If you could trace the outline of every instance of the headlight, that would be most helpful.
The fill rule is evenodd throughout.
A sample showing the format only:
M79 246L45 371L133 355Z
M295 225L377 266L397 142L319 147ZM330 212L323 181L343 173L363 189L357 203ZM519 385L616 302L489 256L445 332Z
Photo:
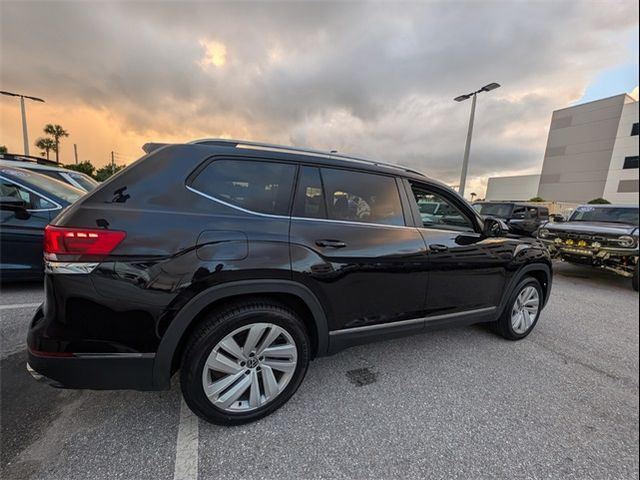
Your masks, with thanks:
M557 238L553 241L557 244L562 244L563 242L561 238Z
M617 241L621 246L627 248L632 247L634 246L636 242L635 238L631 236L626 235L624 236L620 236Z
M543 229L545 228L538 230L538 237L541 238L548 238L550 233L548 229Z

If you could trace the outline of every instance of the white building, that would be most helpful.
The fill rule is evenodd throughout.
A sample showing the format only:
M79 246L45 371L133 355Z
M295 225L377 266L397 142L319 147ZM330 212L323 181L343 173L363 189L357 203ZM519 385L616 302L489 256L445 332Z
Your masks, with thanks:
M535 181L531 175L516 177L495 177L488 180L487 200L522 200L537 196L552 202L585 203L594 198L603 197L613 203L624 204L638 204L639 186L639 171L638 158L639 152L638 131L639 115L638 102L628 95L623 94L563 109L553 112L544 160L536 194L531 194L531 188ZM523 192L519 197L515 196L520 188Z
M537 196L540 179L540 174L536 175L528 175L504 177L492 177L488 179L487 188L485 196L485 200L489 200L494 201L498 200L525 201Z

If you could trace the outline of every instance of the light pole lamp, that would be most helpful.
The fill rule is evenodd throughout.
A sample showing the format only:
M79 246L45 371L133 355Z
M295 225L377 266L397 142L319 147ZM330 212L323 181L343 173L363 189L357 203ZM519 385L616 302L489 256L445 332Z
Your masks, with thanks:
M31 100L44 103L46 102L43 99L35 97L20 94L4 91L0 91L0 94L9 96L18 97L20 98L21 111L22 121L23 139L24 145L24 154L28 156L29 154L29 146L27 125L26 116L26 112L24 100L25 98Z
M472 102L471 111L465 147L462 169L459 186L459 194L464 197L470 149L475 113L477 93L488 92L494 90L500 87L500 84L494 82L486 85L478 90L467 94L456 97L453 101L460 102L472 98Z

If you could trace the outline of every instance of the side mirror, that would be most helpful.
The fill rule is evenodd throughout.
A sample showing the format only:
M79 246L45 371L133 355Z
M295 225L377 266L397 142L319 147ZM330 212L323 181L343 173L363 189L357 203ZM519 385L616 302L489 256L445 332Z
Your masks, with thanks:
M559 223L563 222L566 220L564 216L560 214L552 214L551 216L550 214L550 219L554 222Z
M487 216L484 220L483 225L483 235L486 237L500 237L505 235L508 230L508 227L502 220L492 217Z
M13 211L17 219L27 219L31 216L26 207L27 205L25 201L19 198L8 196L0 196L0 210L9 211Z

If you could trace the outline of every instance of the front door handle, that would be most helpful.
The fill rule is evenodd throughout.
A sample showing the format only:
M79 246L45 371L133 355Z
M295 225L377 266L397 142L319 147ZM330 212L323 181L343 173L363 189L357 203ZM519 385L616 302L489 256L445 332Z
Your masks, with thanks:
M346 247L346 243L342 241L336 240L322 239L324 240L316 240L316 245L320 247L327 248L342 248Z
M444 252L448 250L448 246L447 246L443 244L430 244L429 247L430 251L435 252Z

